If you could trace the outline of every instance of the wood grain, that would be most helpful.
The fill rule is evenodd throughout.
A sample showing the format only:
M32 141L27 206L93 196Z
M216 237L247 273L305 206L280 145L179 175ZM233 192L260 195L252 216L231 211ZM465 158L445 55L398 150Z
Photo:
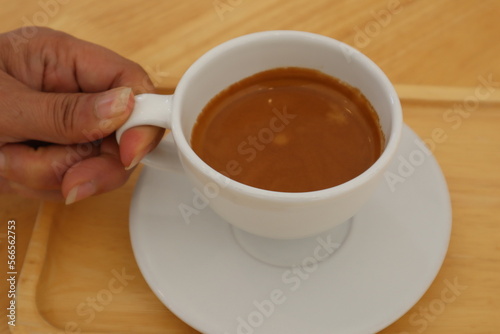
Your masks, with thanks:
M426 294L408 313L381 333L498 333L500 328L500 178L498 171L500 164L499 98L500 84L500 45L498 41L500 2L495 0L472 1L468 0L359 0L355 1L257 0L253 1L205 0L166 1L152 0L140 3L134 0L86 1L40 0L12 1L0 0L0 31L7 31L28 24L46 25L105 46L137 62L146 69L157 86L174 87L189 65L210 48L231 38L256 31L282 29L311 31L333 37L356 47L375 61L395 84L403 101L405 122L431 145L448 181L453 207L453 231L448 255L438 276ZM140 275L131 250L127 228L129 199L137 176L137 172L123 188L70 206L45 206L36 224L49 223L45 217L56 216L51 222L46 260L38 279L37 291L30 290L29 279L21 282L24 292L19 298L31 297L38 309L19 314L19 320L28 319L23 325L26 333L56 333L44 326L61 329L74 323L83 331L114 333L196 333L192 329L174 316L157 300ZM5 233L7 220L16 218L19 238L18 257L22 265L37 213L38 201L3 194L0 198L0 237ZM120 294L113 294L113 301L90 321L90 314L77 314L78 307L107 287L114 270L123 270L134 277ZM454 282L463 288L454 300L441 309L443 291ZM2 283L0 294L0 318L5 319L6 292ZM432 140L436 128L446 132L446 139L438 143ZM5 239L1 238L0 259L6 259ZM0 333L9 331L6 321L1 320ZM485 79L491 84L483 90ZM221 3L226 5L226 11L220 10ZM32 267L38 262L26 262Z

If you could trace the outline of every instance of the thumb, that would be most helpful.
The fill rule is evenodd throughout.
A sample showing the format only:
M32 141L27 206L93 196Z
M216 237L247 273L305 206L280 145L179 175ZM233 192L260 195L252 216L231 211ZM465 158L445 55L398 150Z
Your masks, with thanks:
M24 102L25 110L23 119L24 137L59 144L69 144L96 141L109 135L125 122L133 108L134 100L131 88L125 87L119 87L105 92L88 94L84 93L36 93L38 101L30 108Z

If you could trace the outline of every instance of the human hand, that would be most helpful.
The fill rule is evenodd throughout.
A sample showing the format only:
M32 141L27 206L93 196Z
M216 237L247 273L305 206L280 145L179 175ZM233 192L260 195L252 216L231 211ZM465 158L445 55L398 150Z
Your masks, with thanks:
M0 192L17 193L25 196L47 199L65 199L67 204L120 187L128 178L132 169L160 140L163 132L156 128L147 126L133 128L123 133L119 147L112 133L125 122L133 108L134 102L133 93L153 92L154 88L145 71L137 64L105 48L75 38L64 33L45 28L36 27L37 33L32 39L23 38L20 30L0 34Z

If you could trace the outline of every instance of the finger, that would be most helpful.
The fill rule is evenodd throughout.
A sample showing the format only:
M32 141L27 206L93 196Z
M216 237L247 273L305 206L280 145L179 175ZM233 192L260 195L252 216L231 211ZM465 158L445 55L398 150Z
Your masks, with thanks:
M94 141L105 137L113 132L126 121L134 106L134 98L130 88L122 87L101 93L89 94L77 93L73 94L65 93L42 93L33 91L27 92L22 90L16 91L2 97L0 107L0 141L12 141L14 137L17 141L32 139L61 144L70 144Z
M64 199L62 195L60 190L38 190L27 187L24 185L0 177L0 193L7 194L15 194L19 195L23 197L39 199L55 201L60 201Z
M120 160L118 146L113 137L108 137L102 142L100 155L82 161L74 165L68 170L64 176L62 184L62 193L66 199L66 203L70 204L88 197L115 189L123 185L130 175L130 171L126 171Z
M152 126L141 126L132 128L124 132L120 140L120 153L121 161L127 170L134 168L144 157L148 153L156 146L162 138L164 133L164 129Z
M6 50L11 48L10 52L0 52L0 58L6 65L14 77L33 89L52 92L99 92L122 86L132 87L135 93L151 92L154 87L146 72L137 64L104 47L76 38L66 33L42 27L29 27L36 36L27 43L8 43L18 35L22 36L22 31L16 30L0 35L1 48ZM35 58L31 55L40 55Z
M60 190L62 180L64 175L69 168L76 163L86 158L99 155L100 147L95 143L87 143L78 145L66 146L52 145L35 148L24 144L6 144L0 148L0 176L16 184L22 185L27 188L35 190Z

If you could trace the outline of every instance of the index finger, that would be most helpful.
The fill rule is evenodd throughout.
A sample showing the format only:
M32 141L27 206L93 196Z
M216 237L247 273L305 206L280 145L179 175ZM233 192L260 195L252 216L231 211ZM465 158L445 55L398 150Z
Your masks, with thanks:
M2 43L1 61L11 75L26 85L39 91L72 93L77 92L85 92L89 93L100 92L122 86L131 87L135 93L153 92L154 87L148 75L140 65L106 48L90 42L84 41L63 32L41 27L35 27L36 35L25 43L16 46L19 50L7 50L14 47L11 43L8 43L7 34L15 34L19 31L14 31L0 35Z

